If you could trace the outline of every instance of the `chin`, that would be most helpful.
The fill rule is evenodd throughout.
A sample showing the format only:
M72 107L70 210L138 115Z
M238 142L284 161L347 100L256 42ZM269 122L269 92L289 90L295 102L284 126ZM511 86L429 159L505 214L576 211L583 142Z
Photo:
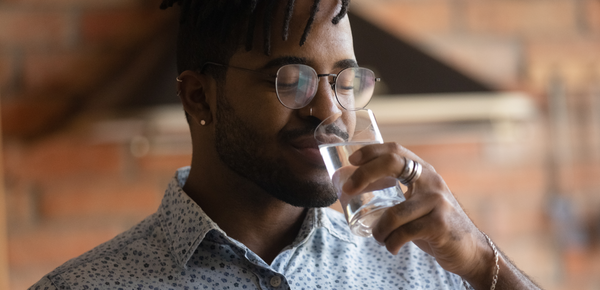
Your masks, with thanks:
M323 207L328 207L337 201L337 195L333 186L328 178L327 182L314 182L308 181L287 183L285 185L281 183L277 184L271 184L262 188L276 198L293 206L306 208Z

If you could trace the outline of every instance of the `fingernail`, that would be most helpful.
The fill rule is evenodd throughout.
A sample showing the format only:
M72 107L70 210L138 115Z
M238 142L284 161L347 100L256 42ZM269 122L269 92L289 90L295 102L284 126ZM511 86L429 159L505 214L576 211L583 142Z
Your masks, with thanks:
M377 243L378 244L381 246L385 246L385 244L377 240L375 240Z

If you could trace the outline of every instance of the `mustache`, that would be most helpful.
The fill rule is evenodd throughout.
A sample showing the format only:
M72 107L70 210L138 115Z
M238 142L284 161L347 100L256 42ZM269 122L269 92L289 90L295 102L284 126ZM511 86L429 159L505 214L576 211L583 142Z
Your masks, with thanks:
M345 131L338 127L337 125L333 124L328 126L327 125L325 132L327 134L332 134L337 136L341 138L345 141L347 142L349 138L349 134Z
M316 128L319 124L308 124L300 128L293 129L281 132L280 137L283 141L290 141L300 137L303 137L309 135L314 135ZM326 127L325 132L326 135L334 135L342 139L347 142L349 139L349 133L343 130L338 126L334 124L331 124Z

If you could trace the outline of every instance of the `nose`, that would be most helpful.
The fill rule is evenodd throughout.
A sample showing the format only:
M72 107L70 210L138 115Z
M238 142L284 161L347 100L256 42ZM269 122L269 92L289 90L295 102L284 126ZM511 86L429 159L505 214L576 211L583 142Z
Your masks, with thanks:
M320 82L321 78L326 78L326 80L330 85L332 90L333 90L335 89L335 85L336 79L338 75L336 74L319 74L317 75L318 79L317 78L319 84ZM329 77L333 79L330 81Z
M312 116L320 120L323 120L333 115L341 115L343 109L337 100L335 95L334 88L334 84L329 82L329 78L337 75L325 74L319 74L319 81L317 86L317 90L315 95L309 104L305 109Z

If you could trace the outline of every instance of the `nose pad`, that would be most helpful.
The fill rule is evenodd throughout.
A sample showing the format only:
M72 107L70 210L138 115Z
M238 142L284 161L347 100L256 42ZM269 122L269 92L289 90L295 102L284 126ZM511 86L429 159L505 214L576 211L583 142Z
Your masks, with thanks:
M331 81L333 82L328 82L330 85L332 91L333 91L335 97L338 97L336 96L335 96L336 92L335 94L335 81Z

